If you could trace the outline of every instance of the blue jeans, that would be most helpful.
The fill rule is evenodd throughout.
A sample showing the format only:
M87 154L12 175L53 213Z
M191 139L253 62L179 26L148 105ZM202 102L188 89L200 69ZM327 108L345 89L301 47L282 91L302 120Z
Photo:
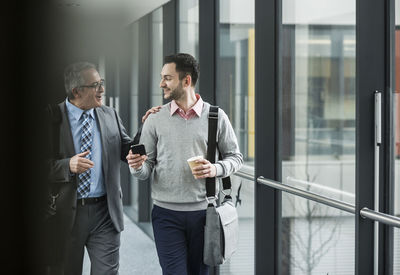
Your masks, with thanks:
M194 211L176 211L167 209L154 205L152 212L152 223L155 241L160 264L164 275L208 275L208 266L203 263L204 230L206 210Z

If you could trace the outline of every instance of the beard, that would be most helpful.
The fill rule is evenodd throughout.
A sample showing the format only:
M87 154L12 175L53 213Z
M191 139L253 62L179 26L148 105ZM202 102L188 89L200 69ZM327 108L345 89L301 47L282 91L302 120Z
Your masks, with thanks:
M184 94L184 89L183 91L182 83L179 83L179 84L175 89L171 91L169 98L171 100L178 100L182 98Z

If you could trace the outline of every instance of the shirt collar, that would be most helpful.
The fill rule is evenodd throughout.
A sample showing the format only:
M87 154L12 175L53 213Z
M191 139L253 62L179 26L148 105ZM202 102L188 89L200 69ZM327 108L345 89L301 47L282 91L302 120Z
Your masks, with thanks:
M66 102L66 106L68 111L78 122L82 115L85 110L83 110L81 109L69 102L69 100L67 97ZM94 117L94 108L85 111L90 115L93 119Z
M203 107L203 101L200 95L196 93L195 95L197 99L196 103L188 110L188 113L191 109L192 110L196 113L198 117L201 117L201 115ZM176 100L172 100L171 103L171 109L170 114L171 116L180 108L175 101Z

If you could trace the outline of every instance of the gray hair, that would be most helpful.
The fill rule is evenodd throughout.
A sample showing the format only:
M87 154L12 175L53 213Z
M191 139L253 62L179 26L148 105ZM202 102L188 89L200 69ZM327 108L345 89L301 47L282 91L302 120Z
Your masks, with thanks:
M66 93L69 99L73 99L74 97L71 91L75 88L85 84L84 81L83 77L81 73L90 69L95 69L96 71L96 67L94 64L87 62L79 62L68 65L65 69L64 72L64 83L66 91Z

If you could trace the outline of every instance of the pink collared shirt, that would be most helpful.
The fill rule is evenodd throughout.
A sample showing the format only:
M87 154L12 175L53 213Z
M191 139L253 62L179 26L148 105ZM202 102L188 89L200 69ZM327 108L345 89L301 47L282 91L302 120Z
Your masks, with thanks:
M178 113L183 119L188 120L192 118L196 115L199 117L201 117L202 110L203 106L203 100L202 100L200 95L198 94L196 94L197 101L193 107L191 108L186 112L180 108L174 100L171 101L171 109L170 114L171 116L175 114L176 113Z

